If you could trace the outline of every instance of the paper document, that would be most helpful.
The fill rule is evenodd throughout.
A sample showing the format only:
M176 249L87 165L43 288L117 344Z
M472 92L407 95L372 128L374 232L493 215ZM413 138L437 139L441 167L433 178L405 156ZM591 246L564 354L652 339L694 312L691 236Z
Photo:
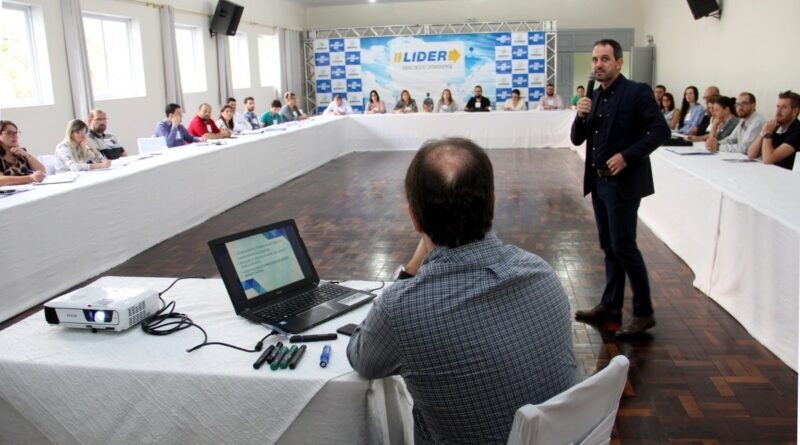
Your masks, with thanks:
M45 185L54 184L67 183L75 181L78 177L80 173L72 172L67 172L51 175L46 176L42 182L35 183L37 182L32 183L35 185Z
M694 147L663 147L668 151L675 153L679 155L712 155L716 153L714 153L707 150Z

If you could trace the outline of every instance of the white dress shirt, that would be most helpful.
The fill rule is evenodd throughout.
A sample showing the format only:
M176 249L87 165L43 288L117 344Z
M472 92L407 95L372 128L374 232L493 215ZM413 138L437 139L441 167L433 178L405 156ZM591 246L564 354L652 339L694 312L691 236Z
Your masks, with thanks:
M344 115L349 114L353 114L353 109L346 100L342 99L341 106L337 106L336 101L330 102L326 109L323 113L325 115L332 115L337 113Z
M754 112L746 119L741 120L731 134L719 141L719 152L741 153L746 154L750 145L759 134L765 122L765 118L759 114Z

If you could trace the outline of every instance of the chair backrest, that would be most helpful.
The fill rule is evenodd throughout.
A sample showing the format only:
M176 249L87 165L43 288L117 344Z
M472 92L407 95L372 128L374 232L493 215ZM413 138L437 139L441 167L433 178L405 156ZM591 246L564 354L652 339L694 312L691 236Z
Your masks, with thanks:
M137 143L139 151L139 155L147 155L158 152L164 152L167 148L166 138L162 136L158 137L138 138Z
M45 168L45 172L47 175L51 175L55 174L56 166L56 155L40 155L36 157L43 165Z
M621 355L613 358L607 367L582 382L538 405L525 405L516 412L508 441L508 445L559 444L578 444L587 445L608 444L626 379L629 362L626 357Z
M793 171L796 173L800 173L800 155L795 155L795 159L793 167Z

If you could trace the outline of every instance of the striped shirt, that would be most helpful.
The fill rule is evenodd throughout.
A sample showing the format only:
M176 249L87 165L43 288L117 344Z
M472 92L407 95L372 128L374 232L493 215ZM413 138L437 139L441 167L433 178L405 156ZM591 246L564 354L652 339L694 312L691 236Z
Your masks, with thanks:
M515 411L525 404L542 402L570 387L574 381L576 362L573 354L570 311L567 296L554 270L542 258L513 246L503 246L494 234L490 233L483 239L458 248L436 247L430 252L414 278L398 281L384 291L350 341L347 351L351 366L366 378L378 378L400 374L414 400L415 443L506 443Z

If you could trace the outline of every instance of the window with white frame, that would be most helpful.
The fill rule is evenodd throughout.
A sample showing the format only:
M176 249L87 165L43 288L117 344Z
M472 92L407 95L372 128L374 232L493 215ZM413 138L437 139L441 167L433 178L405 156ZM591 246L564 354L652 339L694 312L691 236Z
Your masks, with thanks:
M96 100L144 96L144 74L141 53L141 40L134 26L133 20L128 18L84 13L83 18L84 30L93 94Z
M182 25L176 25L175 33L182 89L185 93L202 92L207 91L205 55L202 32L200 28Z
M0 13L0 56L2 60L0 67L0 106L7 107L33 106L53 103L52 84L43 19L40 8L28 5L4 1Z
M258 37L259 69L260 75L261 86L279 88L281 80L280 58L278 40L277 35L266 35L261 34Z
M247 38L245 33L239 32L234 36L229 36L229 44L231 69L232 85L234 89L249 88L251 85L250 73L249 50Z

